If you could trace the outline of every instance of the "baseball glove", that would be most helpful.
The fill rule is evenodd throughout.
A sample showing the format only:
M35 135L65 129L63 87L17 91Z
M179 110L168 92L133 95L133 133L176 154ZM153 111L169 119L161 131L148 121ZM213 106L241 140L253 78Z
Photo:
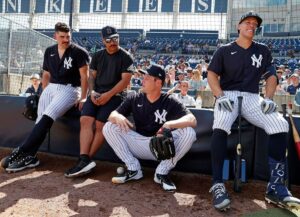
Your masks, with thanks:
M37 116L38 103L39 99L39 95L31 95L26 98L25 103L24 110L22 114L28 119L34 121L36 120Z
M164 128L163 127L161 135L160 133L154 136L150 139L150 144L149 144L151 152L158 161L169 159L175 156L175 147L174 142L171 131L172 130Z

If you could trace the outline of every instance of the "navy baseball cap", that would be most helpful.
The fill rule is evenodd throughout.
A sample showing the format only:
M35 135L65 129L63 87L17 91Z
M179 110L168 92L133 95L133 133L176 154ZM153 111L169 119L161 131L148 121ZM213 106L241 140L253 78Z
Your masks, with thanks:
M116 28L112 26L105 26L104 28L103 26L101 33L102 31L102 37L105 38L111 38L116 36L120 36L119 35Z
M261 23L262 23L262 19L258 14L253 11L250 11L245 14L241 16L239 23L240 24L246 19L250 17L256 18L257 22L258 22L258 26L256 27L260 27Z
M143 74L147 74L151 76L156 77L163 81L164 83L165 79L165 75L166 77L165 71L161 66L156 64L154 64L150 65L146 70L139 69L139 72Z

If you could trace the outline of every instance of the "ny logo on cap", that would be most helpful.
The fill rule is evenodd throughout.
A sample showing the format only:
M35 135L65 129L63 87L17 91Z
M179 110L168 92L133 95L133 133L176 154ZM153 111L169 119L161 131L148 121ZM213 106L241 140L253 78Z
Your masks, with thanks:
M111 28L107 28L106 31L108 35L112 33L112 29Z

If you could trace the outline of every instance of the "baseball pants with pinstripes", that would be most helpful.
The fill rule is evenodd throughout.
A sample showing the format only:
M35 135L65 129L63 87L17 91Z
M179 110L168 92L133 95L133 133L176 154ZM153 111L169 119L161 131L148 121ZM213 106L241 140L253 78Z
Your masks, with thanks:
M237 96L243 96L242 106L242 110L241 112L243 117L252 124L265 130L265 132L269 135L280 133L287 133L289 130L289 126L287 121L277 112L269 114L264 114L261 109L261 104L264 99L257 94L247 92L233 91L224 91L224 93L230 100L234 102L233 112L226 111L220 110L219 111L217 102L214 109L214 116L213 129L221 129L225 131L229 134L231 133L231 127L233 123L236 119L238 115L238 101Z
M71 107L73 107L76 102L80 97L81 89L80 87L74 87L69 84L59 84L49 83L42 93L39 101L38 108L38 116L36 122L37 123L39 122L43 115L46 115L50 117L55 121L58 117L60 117L66 113Z
M138 159L151 160L156 160L152 154L149 147L150 137L143 136L132 130L126 132L117 125L107 121L103 128L103 133L105 138L116 154L126 165L128 170L136 171L142 169ZM179 129L172 131L176 152L176 154L174 158L167 160L161 161L156 169L156 173L164 175L168 174L176 165L177 162L188 152L196 138L196 134L194 129L190 127Z

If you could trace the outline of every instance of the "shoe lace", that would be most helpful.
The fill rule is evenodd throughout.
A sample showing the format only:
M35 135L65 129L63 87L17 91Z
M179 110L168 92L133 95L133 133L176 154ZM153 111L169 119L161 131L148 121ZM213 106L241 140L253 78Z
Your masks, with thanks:
M10 162L12 160L18 159L18 157L19 157L21 153L18 147L16 150L15 148L11 154L10 154L9 158Z
M225 187L223 183L218 183L216 184L215 184L210 188L209 193L213 192L215 196L216 199L223 196L226 192Z

